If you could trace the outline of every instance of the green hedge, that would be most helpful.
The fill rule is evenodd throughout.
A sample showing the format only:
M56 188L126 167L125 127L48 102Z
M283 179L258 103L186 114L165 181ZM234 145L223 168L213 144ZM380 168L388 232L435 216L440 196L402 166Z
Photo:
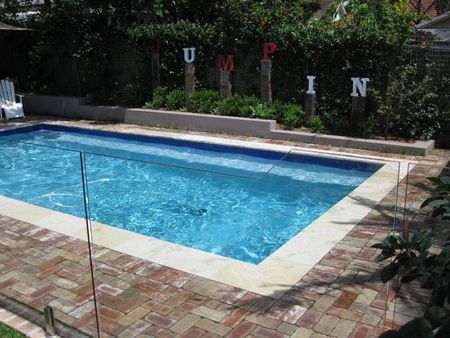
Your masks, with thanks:
M235 97L216 103L213 93L192 94L189 109L231 115L275 118L286 125L293 127L297 125L295 108L285 108L294 112L281 115L276 103L268 106L257 103L253 95L258 96L258 79L262 43L270 41L277 43L278 49L273 55L272 85L274 98L283 102L302 103L307 85L306 75L316 75L317 111L321 121L308 121L315 129L333 133L366 136L376 135L424 138L434 137L450 108L437 98L450 91L449 80L444 78L438 85L423 86L426 100L421 100L417 90L397 91L403 95L401 105L391 106L388 101L396 100L396 89L408 84L398 85L394 81L408 62L408 46L416 42L414 29L411 23L414 17L408 6L408 0L355 0L346 8L349 15L338 22L332 22L332 15L339 0L334 0L325 18L317 19L312 15L322 1L309 0L215 1L160 0L131 2L122 0L113 1L115 10L108 26L109 9L104 2L85 0L67 0L53 3L51 9L39 20L30 24L36 29L36 42L30 57L34 66L30 71L30 90L51 94L82 95L97 90L101 95L115 98L120 104L138 106L147 101L147 106L170 106L174 109L183 109L182 94L153 93L153 101L148 87L149 46L157 40L161 44L161 83L171 89L182 87L184 74L183 47L196 46L196 87L212 89L217 83L217 53L234 53L238 80L245 84L239 94L247 94L241 107L235 107L239 98ZM123 33L115 23L130 15L134 9L149 23L130 26L126 31L126 38L140 53L132 62L139 68L135 77L116 84L112 57L116 39ZM357 134L350 126L351 84L350 77L362 76L371 78L367 121ZM55 82L55 70L63 65L67 72L67 80ZM426 74L415 72L415 83L427 82ZM7 9L0 9L0 19L7 17ZM71 86L61 87L63 83Z

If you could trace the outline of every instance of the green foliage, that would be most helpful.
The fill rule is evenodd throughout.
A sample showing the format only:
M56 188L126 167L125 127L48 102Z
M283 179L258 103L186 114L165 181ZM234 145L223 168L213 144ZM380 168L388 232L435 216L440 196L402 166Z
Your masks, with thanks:
M323 118L320 131L336 129L335 123L338 118L342 122L339 134L352 132L345 120L350 108L351 77L359 75L370 77L372 86L380 92L385 88L393 70L404 62L406 47L413 42L414 32L410 24L413 14L409 11L406 0L374 0L351 2L348 11L351 15L336 23L332 22L331 17L334 6L326 18L319 20L310 17L318 2L304 1L295 2L279 0L254 2L250 1L231 0L224 2L213 1L207 6L203 2L186 16L182 12L187 3L174 1L181 8L169 7L166 17L162 16L154 23L128 29L130 39L138 46L145 47L154 40L160 40L162 51L162 75L169 84L183 83L182 49L187 43L197 47L198 80L205 84L210 77L209 70L216 65L216 55L220 52L235 52L237 60L249 60L240 64L242 76L247 76L257 68L263 41L275 41L279 47L273 57L277 66L273 76L274 96L288 101L301 99L306 75L315 74L320 87L317 110ZM252 104L254 112L242 112L242 116L272 117L265 107ZM234 98L221 104L217 111L225 110L227 115L238 115L236 108L225 107L232 104ZM283 122L283 115L275 104L276 119ZM414 136L425 133L418 129L422 121L415 126ZM375 120L375 130L384 125L381 120ZM291 129L294 114L290 113L289 124ZM422 110L415 114L422 117ZM211 12L205 13L205 8L209 8ZM409 126L415 119L410 118ZM404 130L412 130L408 125ZM428 109L427 114L434 113Z
M297 127L300 125L304 118L304 113L301 107L301 106L294 104L285 104L284 107L284 111L282 119L282 123L283 123L286 129L292 129Z
M325 129L324 125L320 117L321 116L316 115L312 115L307 122L307 126L313 131L319 133L324 131Z
M142 107L146 101L150 98L151 94L150 88L140 84L127 84L118 94L118 99L121 105L128 107Z
M375 260L380 261L391 259L390 263L381 270L380 277L383 283L390 281L399 273L403 284L418 280L422 282L421 287L432 290L432 296L424 318L418 318L406 324L398 331L389 331L381 336L385 338L394 337L448 337L450 333L450 312L443 306L450 301L450 237L443 243L440 251L431 250L433 240L431 236L416 232L409 236L406 231L402 236L393 234L389 236L381 243L372 246L382 251ZM429 178L435 187L436 194L423 202L422 207L432 207L432 217L441 220L450 220L450 177L445 176L438 178ZM434 335L433 330L440 327Z
M11 328L1 323L0 324L0 337L5 338L25 338L25 336Z
M279 99L275 99L271 104L271 106L275 111L275 115L276 120L281 122L285 113L285 110L286 102L283 101Z
M185 105L185 95L184 90L180 89L176 89L172 91L167 95L167 108L171 110L178 110L182 109Z
M145 103L145 107L153 109L156 109L164 107L167 105L167 97L169 93L169 91L168 87L160 86L153 91L153 97L152 101L148 101Z
M379 120L379 125L383 127L384 135L412 138L429 139L433 137L440 127L440 122L442 114L438 107L438 96L433 90L431 79L429 76L419 76L415 65L405 65L397 68L391 73L389 82L386 89L382 93L373 89L372 93L378 104L377 116Z
M189 94L189 100L191 105L191 109L193 112L210 113L214 111L216 104L219 98L219 94L217 91L209 90L199 90Z
M239 109L239 116L244 117L251 117L253 113L253 108L260 103L260 100L254 96L246 96L242 97L241 105Z
M58 94L83 95L102 89L107 93L116 92L112 60L113 49L124 37L141 52L135 59L139 74L146 74L145 70L148 66L149 46L156 41L160 41L161 49L160 67L161 82L172 88L182 85L184 70L182 47L196 46L196 77L200 86L206 87L212 83L211 70L217 70L217 53L235 53L241 79L248 82L244 93L249 94L257 92L257 87L252 80L258 68L262 42L274 41L279 49L271 56L276 66L272 75L273 97L289 102L299 102L303 99L306 75L316 75L318 84L317 109L322 121L319 130L343 134L353 133L348 120L350 106L351 76L369 76L375 104L369 106L372 119L363 137L382 132L387 136L425 138L432 137L440 127L446 107L438 104L436 94L450 97L450 80L443 81L442 87L431 86L429 77L417 77L410 71L401 69L407 58L407 47L415 42L414 27L409 23L417 17L408 6L408 0L377 0L351 1L347 8L348 16L337 22L332 22L331 18L338 1L333 2L326 17L319 19L312 17L321 2L316 0L211 1L203 0L196 1L177 0L133 1L68 0L52 2L51 9L31 25L36 31L37 40L30 59L35 65L29 74L38 91L45 89L47 93ZM294 113L285 114L277 100L267 107L259 106L256 98L245 97L241 109L227 107L233 100L221 102L218 111L223 110L227 115L273 118L291 128L296 126ZM198 100L191 106L194 111L214 110L211 99ZM8 1L7 6L0 11L3 19L18 11L13 1ZM68 77L77 81L56 80L56 69L67 69ZM156 108L167 103L161 96L146 105ZM140 23L123 26L135 13L139 13ZM136 75L137 79L122 81L142 83L142 75ZM122 22L122 28L118 29L116 22ZM447 102L444 97L440 102Z
M346 117L337 115L328 123L330 126L329 130L334 134L341 135L346 135L350 134L351 130L351 125L349 119Z
M429 178L435 187L437 193L432 197L424 201L421 207L423 208L428 206L433 208L432 217L442 220L450 220L450 177L445 176L443 177L436 177L438 178L431 177Z
M105 72L111 53L111 49L114 45L113 40L116 31L107 25L107 11L101 7L92 7L89 0L69 0L67 1L57 1L53 2L50 10L46 11L40 20L31 23L32 28L35 28L38 35L37 41L34 45L31 57L33 64L31 75L40 87L44 86L54 91L62 85L57 85L53 76L56 67L66 64L67 76L76 79L75 92L69 94L83 95L99 88L89 87L90 83L100 83L100 79L105 76ZM74 84L70 84L67 88L72 88Z
M275 119L276 117L276 110L269 104L261 103L259 103L253 106L250 106L250 110L252 111L251 117L261 119Z
M218 102L213 112L213 113L217 115L234 116L240 116L240 112L242 105L242 98L239 94L235 94Z

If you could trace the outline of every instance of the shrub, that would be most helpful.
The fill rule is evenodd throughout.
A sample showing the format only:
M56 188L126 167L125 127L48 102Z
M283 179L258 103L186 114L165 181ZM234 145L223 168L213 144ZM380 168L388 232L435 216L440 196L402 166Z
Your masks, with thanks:
M261 119L275 119L276 117L276 112L274 108L271 105L263 103L258 103L257 105L249 107L252 112L252 113L251 117Z
M281 122L283 118L285 110L286 102L284 102L280 100L274 100L271 104L271 105L275 112L275 118L276 120Z
M145 107L150 108L156 109L167 106L167 97L169 93L169 91L167 87L161 86L155 89L153 93L153 97L152 101L149 101L145 103Z
M184 90L180 89L176 89L172 91L167 95L167 108L171 110L178 110L184 107L185 105L185 94Z
M218 115L233 116L239 116L243 100L241 96L236 94L233 95L218 102L217 103L217 104L213 112L213 113Z
M239 116L244 117L248 117L252 116L252 108L259 104L260 100L254 96L244 96L242 99L242 103L240 108L239 111Z
M351 129L351 124L348 118L343 116L335 116L335 118L331 121L330 122L330 129L332 133L339 135L347 135L350 133Z
M308 121L308 127L312 129L312 131L317 132L319 133L324 131L325 129L324 125L321 119L318 115L314 115L310 117Z
M292 129L299 126L303 120L304 118L304 113L301 107L301 106L294 104L285 104L284 106L284 110L282 118L282 122L284 125L286 129Z
M386 137L390 135L399 137L429 139L439 130L441 121L445 113L440 112L438 105L439 99L430 77L426 75L419 76L415 65L405 65L396 69L392 75L386 90L382 93L373 89L372 94L378 104L377 116L378 116L378 125L383 126L383 132Z
M424 317L414 319L406 324L397 331L387 331L381 337L385 338L394 337L448 337L450 330L450 316L447 305L450 301L450 236L445 240L440 248L432 247L433 237L428 233L415 232L409 233L408 222L403 224L402 234L391 234L381 243L373 244L373 248L381 249L381 253L377 257L375 261L379 262L389 259L390 261L380 272L380 278L383 283L387 283L397 275L401 276L400 280L402 284L414 282L423 288L433 290ZM423 202L421 208L428 207L433 209L431 216L439 221L450 220L450 176L444 176L436 178L429 178L435 187L435 194ZM433 223L433 233L439 230L448 235L448 227L437 229ZM445 223L437 224L446 225Z
M131 107L140 107L148 100L151 95L151 89L141 84L127 84L123 89L119 91L118 96L119 103L124 106Z
M199 90L189 94L189 98L191 106L191 110L194 112L209 113L213 112L219 98L219 94L217 91L209 90Z

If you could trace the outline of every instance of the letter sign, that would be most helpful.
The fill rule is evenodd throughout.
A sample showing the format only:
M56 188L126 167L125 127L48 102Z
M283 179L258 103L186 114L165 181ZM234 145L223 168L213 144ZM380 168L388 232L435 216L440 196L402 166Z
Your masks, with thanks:
M152 53L159 53L160 51L160 41L158 40L151 44L150 49Z
M316 94L314 87L314 81L316 78L316 76L307 76L308 82L308 89L306 93L309 94Z
M351 78L351 79L353 83L353 89L351 95L353 97L359 97L357 96L366 97L367 95L367 83L371 80L368 78L363 78L353 77L355 78Z
M196 48L192 47L190 48L183 48L184 54L184 61L187 63L193 63L195 60L195 52Z
M219 54L218 56L219 64L220 71L227 71L231 72L234 71L234 55L232 54L228 54L226 58L225 57L223 54Z
M277 47L277 45L276 44L272 42L268 42L263 44L263 59L269 59L269 55L274 53L276 51Z

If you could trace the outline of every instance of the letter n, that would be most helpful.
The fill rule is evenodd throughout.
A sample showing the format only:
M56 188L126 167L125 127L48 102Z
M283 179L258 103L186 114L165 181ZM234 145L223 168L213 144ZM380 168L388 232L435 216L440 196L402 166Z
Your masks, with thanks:
M370 80L369 78L365 78L353 77L351 79L353 83L353 89L351 95L353 97L359 97L357 96L366 97L367 95L367 84Z

